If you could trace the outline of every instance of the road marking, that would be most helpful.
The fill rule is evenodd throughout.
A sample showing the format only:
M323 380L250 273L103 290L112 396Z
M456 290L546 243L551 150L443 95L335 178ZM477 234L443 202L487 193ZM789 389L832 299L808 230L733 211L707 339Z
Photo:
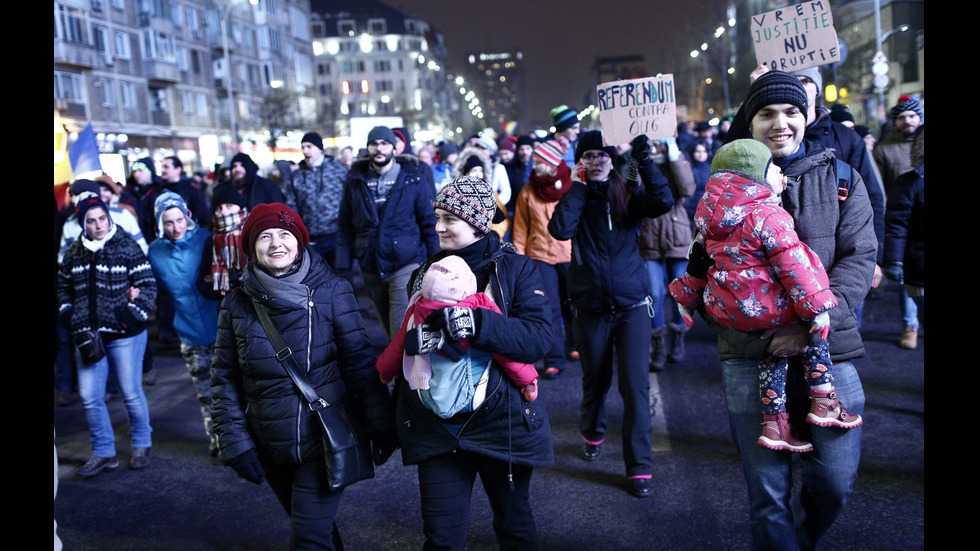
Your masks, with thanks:
M664 401L660 391L659 381L657 373L650 373L649 377L650 383L649 403L651 416L652 432L652 447L653 451L662 452L671 452L671 447L667 429L666 416L664 412L663 405Z

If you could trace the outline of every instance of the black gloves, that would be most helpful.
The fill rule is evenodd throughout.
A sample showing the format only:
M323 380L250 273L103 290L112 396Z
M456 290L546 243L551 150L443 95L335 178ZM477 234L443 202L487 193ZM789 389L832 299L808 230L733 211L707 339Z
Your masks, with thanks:
M424 323L406 332L404 343L405 354L411 355L425 354L440 351L448 358L453 361L458 361L466 352L464 346L449 337L443 329L434 329L428 323Z
M478 325L480 316L475 315L473 310L467 307L449 306L434 311L426 318L425 323L434 330L439 329L445 329L449 336L456 340L473 337L478 333L479 329Z
M687 273L694 277L701 279L706 279L707 270L714 262L707 253L701 241L695 240L692 244L689 253L688 260L688 264L686 269Z
M374 465L378 466L383 465L399 446L397 436L394 431L386 431L372 435L371 441Z
M900 284L904 284L904 271L902 262L889 262L882 266L883 275Z
M258 484L262 483L265 475L264 470L258 460L257 455L254 449L250 449L244 453L235 457L228 461L228 465L234 469L238 476L253 483Z
M652 142L644 133L635 137L630 143L632 149L630 153L630 157L640 163L642 163L649 158L652 152Z

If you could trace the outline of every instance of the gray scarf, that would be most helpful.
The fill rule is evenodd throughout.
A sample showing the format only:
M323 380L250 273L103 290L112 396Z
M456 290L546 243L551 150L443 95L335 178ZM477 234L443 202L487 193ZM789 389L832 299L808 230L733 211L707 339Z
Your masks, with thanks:
M287 274L278 277L274 276L257 266L251 272L271 297L285 302L298 308L306 308L309 296L309 289L303 282L310 271L311 261L309 252L304 248L302 261L294 266Z

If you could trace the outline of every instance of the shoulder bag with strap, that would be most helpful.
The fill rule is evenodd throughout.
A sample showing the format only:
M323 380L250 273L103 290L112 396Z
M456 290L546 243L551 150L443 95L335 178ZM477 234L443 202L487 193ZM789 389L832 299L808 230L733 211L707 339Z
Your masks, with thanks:
M347 410L347 400L339 400L332 404L319 396L294 358L291 350L286 344L272 322L267 309L259 301L252 299L253 304L259 319L276 352L276 358L281 362L306 401L308 406L316 415L323 432L324 455L328 477L328 484L331 491L336 491L356 482L374 477L374 473L370 443L362 424L357 417Z

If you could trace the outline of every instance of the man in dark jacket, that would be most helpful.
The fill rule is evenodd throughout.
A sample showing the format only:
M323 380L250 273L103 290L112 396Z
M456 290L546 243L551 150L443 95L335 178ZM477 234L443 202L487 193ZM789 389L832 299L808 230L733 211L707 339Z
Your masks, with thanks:
M144 198L144 205L146 212L153 213L156 199L167 189L183 197L192 219L199 225L210 226L211 215L207 198L202 191L193 185L191 180L184 173L183 164L177 156L165 157L161 162L160 184L151 188L149 192Z
M248 154L238 153L231 160L231 180L215 187L215 193L220 186L233 186L242 196L247 207L251 211L257 204L283 202L285 198L279 186L273 181L258 175L258 167Z
M298 169L283 175L285 203L299 213L309 230L311 240L310 244L328 263L331 267L335 267L335 254L337 238L337 218L343 190L343 185L349 169L332 157L324 155L322 137L314 132L307 132L300 141L305 160L300 162Z
M412 272L427 258L440 250L432 205L436 195L430 173L423 172L422 163L413 156L395 156L394 147L396 139L390 128L379 126L370 131L367 145L368 157L353 162L345 184L338 214L338 239L336 255L336 270L342 274L349 274L355 259L359 264L368 296L389 338L397 332L408 305L407 283Z

